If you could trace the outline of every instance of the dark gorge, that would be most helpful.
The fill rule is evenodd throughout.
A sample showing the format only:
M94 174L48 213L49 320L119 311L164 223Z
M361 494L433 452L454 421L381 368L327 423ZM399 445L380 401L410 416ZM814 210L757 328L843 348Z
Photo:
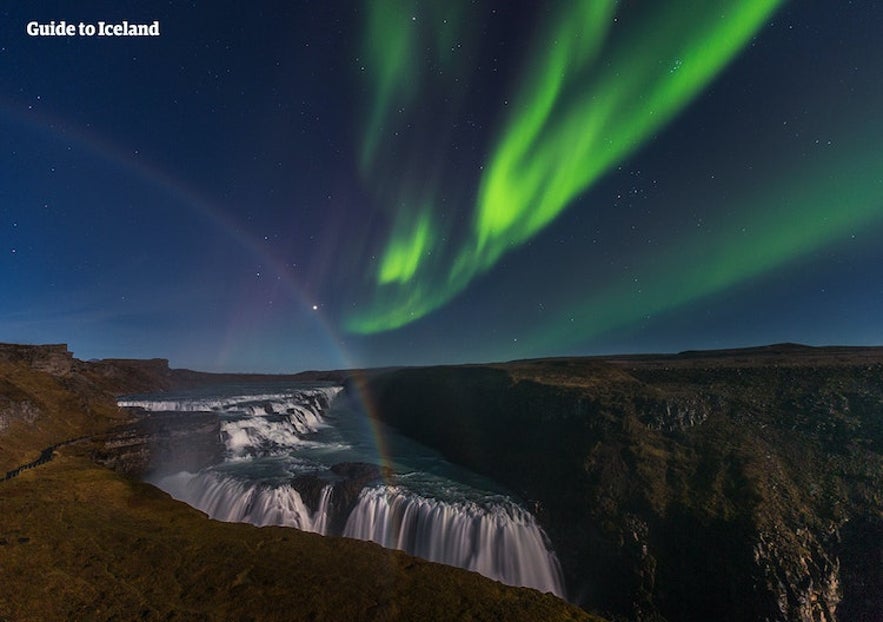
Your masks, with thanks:
M782 347L663 356L527 361L496 365L406 369L374 376L361 388L373 397L379 418L440 451L449 459L500 481L533 504L562 564L571 599L590 610L623 619L687 621L722 620L854 621L883 619L883 546L880 534L883 527L883 352L871 349Z

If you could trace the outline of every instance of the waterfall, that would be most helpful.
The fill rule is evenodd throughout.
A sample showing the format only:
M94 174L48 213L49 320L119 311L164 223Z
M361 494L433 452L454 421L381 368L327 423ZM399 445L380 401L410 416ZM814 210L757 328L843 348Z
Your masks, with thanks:
M395 548L428 560L468 569L510 585L530 587L564 597L564 590L560 567L554 554L548 549L544 535L531 514L513 503L501 501L485 506L472 502L446 502L417 495L395 485L363 488L356 505L347 519L342 536L372 541L388 548ZM299 492L289 484L273 486L239 480L207 471L196 474L183 472L163 478L154 483L172 496L204 512L214 519L229 522L244 522L259 526L285 526L326 535L342 535L329 533L334 487L331 483L320 491L318 507L313 511L305 504Z
M325 535L329 513L327 505L330 501L331 486L326 486L321 493L319 506L314 513L304 503L299 492L289 485L274 487L241 481L209 472L193 473L183 472L160 479L155 484L173 497L206 513L210 518L226 522L242 522L260 526L284 526Z
M229 457L239 458L286 453L295 447L311 443L303 438L326 426L322 415L342 388L338 386L291 390L287 392L203 397L193 396L165 397L158 399L124 399L117 402L120 407L137 408L154 412L178 413L215 412L222 416L220 426L222 437Z
M221 521L291 527L316 533L367 540L435 562L465 568L510 585L530 587L565 597L561 568L534 516L502 494L490 492L494 488L464 483L432 453L412 441L395 440L403 464L380 468L371 431L356 418L360 415L338 402L335 411L327 412L341 387L310 387L243 393L240 387L231 387L226 394L202 395L190 394L145 396L123 400L119 404L160 413L157 417L187 418L187 412L217 412L221 440L226 448L225 460L195 473L185 471L158 477L151 482L172 496ZM394 438L395 432L387 429L384 434Z
M375 542L389 548L396 548L425 559L472 570L510 585L530 587L564 597L563 579L557 557L548 549L544 535L531 514L511 502L497 502L485 507L472 502L448 502L422 497L396 486L364 488L356 506L348 518L343 535Z
M327 408L332 399L343 389L339 386L291 390L286 392L202 397L188 396L153 398L131 398L118 400L118 406L124 408L136 408L156 412L218 412L223 413L234 412L238 414L259 415L289 412L293 409L306 409L318 414Z
M320 414L310 410L298 408L286 414L276 415L250 416L221 422L222 438L227 448L228 454L233 457L264 455L280 452L289 452L291 448L310 443L302 438L308 434L316 431L324 425Z

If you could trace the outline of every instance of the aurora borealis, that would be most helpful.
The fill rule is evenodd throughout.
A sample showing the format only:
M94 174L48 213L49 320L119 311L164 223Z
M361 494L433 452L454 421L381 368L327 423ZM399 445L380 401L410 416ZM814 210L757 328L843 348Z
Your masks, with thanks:
M697 6L693 3L668 3L651 10L605 53L606 41L616 13L616 1L556 4L547 25L541 25L528 53L523 81L518 88L477 192L470 230L439 277L431 254L441 252L429 209L415 217L411 207L402 210L400 217L410 224L394 229L376 278L381 287L399 286L392 294L382 290L378 310L363 311L351 327L366 331L392 329L423 316L466 287L474 276L494 265L501 255L536 235L574 199L675 115L740 49L779 3L774 1L716 3ZM396 61L419 54L416 38L405 44L413 27L407 20L371 19L371 41L384 52L375 59L381 67L377 100L389 108L408 104L415 94L406 87L413 83ZM377 130L372 122L366 141L371 158L377 158ZM407 15L401 2L383 12ZM405 81L397 90L388 75L396 74ZM403 102L396 101L395 93L401 91Z
M169 356L174 364L205 369L290 370L349 366L462 362L573 354L682 350L788 341L871 345L883 342L883 258L878 241L883 230L883 93L880 7L764 0L708 2L418 2L382 1L225 8L225 3L156 9L124 3L60 13L54 4L4 8L0 74L0 156L3 164L0 283L0 341L68 342L78 356ZM111 41L28 37L24 25L34 19L161 21L161 38Z

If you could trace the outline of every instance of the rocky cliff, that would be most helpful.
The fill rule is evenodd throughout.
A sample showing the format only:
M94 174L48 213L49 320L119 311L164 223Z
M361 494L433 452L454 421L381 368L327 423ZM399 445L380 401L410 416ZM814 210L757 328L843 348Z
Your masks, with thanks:
M377 417L443 453L450 459L503 482L537 509L561 559L572 598L583 606L616 619L684 621L696 620L842 622L883 620L883 351L876 349L817 349L785 345L767 348L658 357L529 361L499 365L409 369L372 376L362 386Z
M0 362L23 364L30 368L57 376L64 376L70 373L74 359L66 344L32 345L27 345L0 343Z

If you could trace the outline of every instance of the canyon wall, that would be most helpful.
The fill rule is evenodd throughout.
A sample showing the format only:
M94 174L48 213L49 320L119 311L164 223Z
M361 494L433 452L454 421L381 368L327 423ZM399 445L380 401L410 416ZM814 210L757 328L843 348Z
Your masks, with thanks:
M858 621L883 619L883 389L883 354L878 350L823 351L809 348L779 347L719 354L529 361L500 365L408 369L372 376L361 386L376 417L442 452L448 458L506 484L536 510L563 564L571 600L615 619L687 621L716 620Z

